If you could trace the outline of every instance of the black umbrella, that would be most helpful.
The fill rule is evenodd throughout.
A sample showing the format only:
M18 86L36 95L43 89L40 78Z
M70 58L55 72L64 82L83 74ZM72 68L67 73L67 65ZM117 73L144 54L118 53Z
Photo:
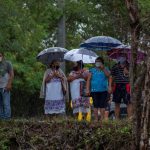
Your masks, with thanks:
M37 60L41 62L46 65L49 65L53 59L54 60L63 61L64 59L63 60L64 56L64 55L67 51L68 53L68 50L64 48L58 47L52 47L45 49L38 54L37 56Z
M122 44L120 41L112 37L108 36L94 36L96 37L92 37L88 39L83 43L79 46L82 47L92 50L106 50L104 51L110 50L114 47L116 47Z

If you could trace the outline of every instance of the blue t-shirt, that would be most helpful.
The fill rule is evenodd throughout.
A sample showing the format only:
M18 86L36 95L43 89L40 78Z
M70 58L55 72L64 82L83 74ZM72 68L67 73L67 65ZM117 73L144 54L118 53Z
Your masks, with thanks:
M101 92L109 90L108 89L108 77L106 77L105 73L101 70L99 70L95 68L92 68L88 71L92 74L91 79L91 83L90 81L91 87L91 92Z

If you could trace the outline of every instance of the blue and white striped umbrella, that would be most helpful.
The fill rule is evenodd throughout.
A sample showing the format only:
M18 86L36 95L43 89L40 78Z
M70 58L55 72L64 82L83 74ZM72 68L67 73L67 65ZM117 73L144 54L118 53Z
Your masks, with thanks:
M81 60L84 62L82 63L95 63L95 59L99 56L97 54L92 51L82 48L78 48L80 49L74 49L69 51L64 55L64 59L70 61L75 62Z
M36 59L46 65L49 65L53 59L54 60L63 61L64 59L63 60L64 56L64 55L67 51L68 53L68 50L64 48L60 47L52 47L45 49L38 54L36 58L38 58Z
M113 48L118 46L122 44L119 40L116 39L109 36L96 36L91 38L90 38L85 41L85 42L80 45L80 47L82 47L92 50L111 50Z

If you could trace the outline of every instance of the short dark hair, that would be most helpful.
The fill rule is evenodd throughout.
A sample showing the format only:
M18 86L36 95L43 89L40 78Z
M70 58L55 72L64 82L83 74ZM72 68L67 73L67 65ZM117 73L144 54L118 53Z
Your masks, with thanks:
M99 60L103 63L101 64L104 64L104 59L103 58L99 56L100 57L97 57L95 61Z

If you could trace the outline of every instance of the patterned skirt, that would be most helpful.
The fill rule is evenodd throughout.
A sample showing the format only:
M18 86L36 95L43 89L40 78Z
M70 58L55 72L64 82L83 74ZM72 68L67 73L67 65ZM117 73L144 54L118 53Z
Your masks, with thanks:
M74 99L72 100L73 112L74 113L82 112L83 113L88 113L90 110L90 101L89 97L80 97L76 99Z

